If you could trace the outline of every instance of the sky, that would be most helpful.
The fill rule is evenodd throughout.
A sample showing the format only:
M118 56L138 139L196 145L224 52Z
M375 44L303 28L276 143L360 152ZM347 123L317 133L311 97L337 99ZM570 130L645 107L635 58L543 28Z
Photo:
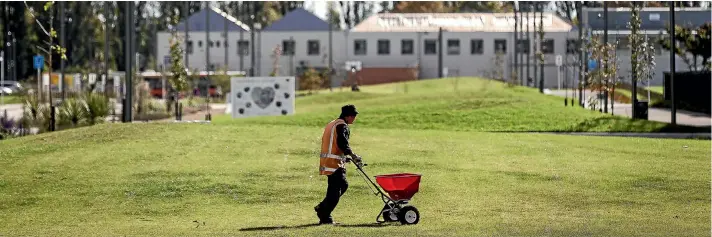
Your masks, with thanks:
M327 1L325 0L305 0L304 3L304 7L309 10L313 12L314 14L323 19L328 19L326 18L327 12ZM381 10L381 6L379 4L375 4L374 8L374 12L377 12ZM337 3L337 11L341 14L341 10Z

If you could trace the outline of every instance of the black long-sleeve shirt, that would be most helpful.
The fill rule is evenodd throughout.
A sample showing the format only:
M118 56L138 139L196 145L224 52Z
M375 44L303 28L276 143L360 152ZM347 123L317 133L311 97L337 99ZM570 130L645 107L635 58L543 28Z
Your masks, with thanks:
M337 146L338 146L340 150L344 152L344 155L349 155L353 154L349 144L350 131L347 124L340 124L336 126L337 142Z

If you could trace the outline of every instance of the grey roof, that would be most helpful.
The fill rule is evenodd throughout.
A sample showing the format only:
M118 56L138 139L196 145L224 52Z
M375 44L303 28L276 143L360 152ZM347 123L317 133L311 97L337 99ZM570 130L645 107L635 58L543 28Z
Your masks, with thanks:
M279 20L264 28L264 31L329 31L329 23L325 21L308 11L302 8L298 8L288 13Z
M711 21L712 17L709 9L695 8L688 8L684 9L676 9L675 16L675 24L678 25L695 28ZM641 30L664 30L669 21L669 8L645 8L640 12L641 24ZM609 8L608 13L608 30L627 30L631 16L629 8ZM587 27L593 30L604 30L603 8L588 8L584 10L588 12L587 21L588 19Z
M231 16L223 12L218 9L210 7L212 8L202 10L188 17L187 20L189 28L189 31L206 31L206 14L208 14L211 32L220 31L224 31L225 24L228 23L228 31L232 32L237 31L249 31L249 27ZM185 26L185 20L177 24L177 31L183 31Z

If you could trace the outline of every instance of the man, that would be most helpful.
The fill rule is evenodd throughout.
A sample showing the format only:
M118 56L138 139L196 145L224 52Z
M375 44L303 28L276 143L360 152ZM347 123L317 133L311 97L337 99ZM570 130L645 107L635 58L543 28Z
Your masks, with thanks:
M328 185L326 195L322 202L313 208L320 220L319 224L335 224L331 216L331 213L338 203L340 198L346 191L348 187L346 176L345 163L351 160L361 163L361 158L355 154L353 152L349 145L349 141L350 133L348 124L353 124L358 114L354 105L346 105L341 108L341 114L338 119L332 121L327 124L323 133L319 169L320 175L328 175Z

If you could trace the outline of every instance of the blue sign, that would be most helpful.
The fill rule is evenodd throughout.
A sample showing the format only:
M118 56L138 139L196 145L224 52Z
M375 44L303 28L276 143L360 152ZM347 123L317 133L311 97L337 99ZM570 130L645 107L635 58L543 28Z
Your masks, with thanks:
M39 55L35 55L33 59L34 65L34 69L42 69L44 65L44 60L43 56Z
M591 58L588 62L588 67L589 69L593 69L597 68L597 64L596 60L592 59Z

